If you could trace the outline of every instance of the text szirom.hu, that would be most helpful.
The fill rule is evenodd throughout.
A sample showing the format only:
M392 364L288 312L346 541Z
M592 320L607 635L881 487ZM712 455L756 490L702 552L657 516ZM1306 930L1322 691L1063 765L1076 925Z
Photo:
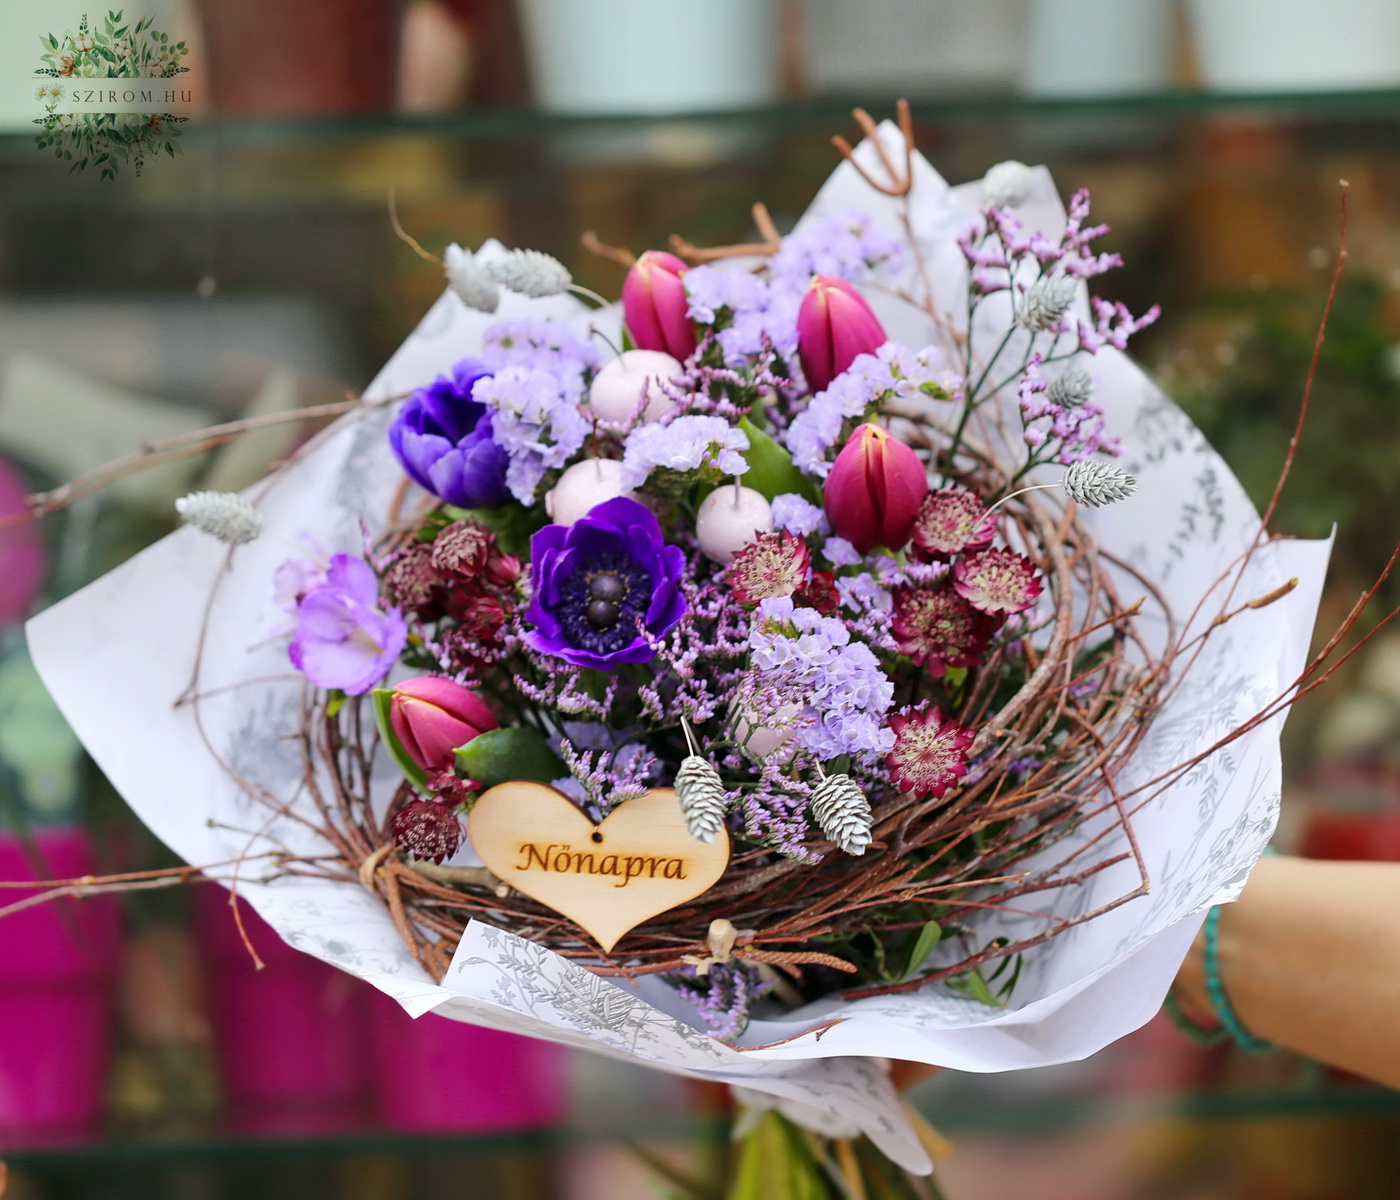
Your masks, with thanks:
M194 88L181 86L168 79L133 79L75 80L58 80L64 94L54 99L56 110L64 112L159 113L177 113L190 110L194 102Z

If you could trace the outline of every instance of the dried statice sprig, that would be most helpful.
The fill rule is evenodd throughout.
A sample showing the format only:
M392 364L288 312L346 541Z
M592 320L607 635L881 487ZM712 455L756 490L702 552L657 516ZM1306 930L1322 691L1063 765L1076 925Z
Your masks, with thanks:
M568 290L572 282L571 274L559 260L544 252L530 249L516 249L508 252L505 257L485 263L484 270L496 283L512 292L534 298L542 298L561 294Z
M752 1004L770 990L772 983L752 964L732 960L712 964L703 970L693 965L668 977L673 986L693 1004L711 1036L721 1040L731 1040L738 1037L747 1025Z
M872 813L868 800L861 789L848 775L841 773L824 778L814 791L811 802L811 814L823 832L848 854L863 856L872 839Z
M1089 460L1083 460L1069 466L1059 484L1069 497L1079 503L1094 508L1102 507L1132 495L1137 489L1137 479L1116 464Z
M655 782L659 760L639 743L630 742L614 750L578 750L569 738L562 738L559 751L571 776L580 786L585 798L584 807L590 817L599 821L620 803L646 795Z
M448 246L445 252L444 269L450 287L468 308L487 313L495 313L500 301L500 288L487 269L471 252L454 243Z
M228 545L242 545L254 540L262 533L262 517L251 503L235 492L197 491L175 500L175 508L185 524L192 526Z

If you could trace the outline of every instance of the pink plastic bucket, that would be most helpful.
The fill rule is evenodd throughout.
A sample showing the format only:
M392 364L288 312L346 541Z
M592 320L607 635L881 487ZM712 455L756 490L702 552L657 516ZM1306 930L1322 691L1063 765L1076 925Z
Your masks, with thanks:
M286 944L245 902L239 905L244 926L265 967L258 972L238 933L222 886L208 885L196 890L197 926L207 958L211 1014L228 1106L229 1125L237 1133L264 1136L301 1136L352 1131L370 1124L368 1013L369 987L360 981Z
M430 1014L413 1020L390 998L379 993L373 1006L376 1083L380 1123L391 1129L428 1133L517 1132L541 1129L558 1124L564 1117L567 1100L567 1049L556 1044L466 1024Z
M119 914L111 896L85 900L67 899L25 910L0 920L0 1147L8 1148L88 1140L100 1134L110 1045L110 989L119 947ZM42 863L36 867L18 837L0 834L0 879L7 881L72 878L94 873L96 864L86 834L74 828L38 832L32 841ZM0 903L10 904L34 892L7 889L0 893Z

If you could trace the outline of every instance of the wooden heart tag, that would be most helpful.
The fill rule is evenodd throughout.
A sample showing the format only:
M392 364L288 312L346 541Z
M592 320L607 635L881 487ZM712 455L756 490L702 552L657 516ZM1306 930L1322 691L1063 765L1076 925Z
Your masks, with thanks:
M541 783L514 781L491 787L475 803L467 820L471 843L484 864L505 883L566 916L592 935L606 952L628 931L650 918L703 894L721 878L731 857L728 833L721 827L713 843L703 843L690 834L673 789L656 789L619 805L597 827L560 791Z

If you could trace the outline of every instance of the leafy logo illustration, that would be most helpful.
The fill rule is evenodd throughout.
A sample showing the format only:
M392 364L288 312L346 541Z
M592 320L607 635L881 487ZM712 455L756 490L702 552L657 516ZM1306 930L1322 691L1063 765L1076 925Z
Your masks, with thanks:
M45 115L34 120L42 129L35 139L39 149L52 149L58 158L71 162L71 172L97 166L103 179L114 179L122 165L130 163L139 177L146 161L163 153L172 158L180 149L178 142L186 117L159 111L72 111L105 102L141 104L173 102L177 91L159 87L159 82L189 72L182 62L188 47L153 28L149 16L131 24L123 21L123 11L109 12L102 26L94 29L85 13L75 32L40 37L43 65L34 72L40 81L35 98L44 104ZM99 83L105 80L134 80L140 84L121 89Z

